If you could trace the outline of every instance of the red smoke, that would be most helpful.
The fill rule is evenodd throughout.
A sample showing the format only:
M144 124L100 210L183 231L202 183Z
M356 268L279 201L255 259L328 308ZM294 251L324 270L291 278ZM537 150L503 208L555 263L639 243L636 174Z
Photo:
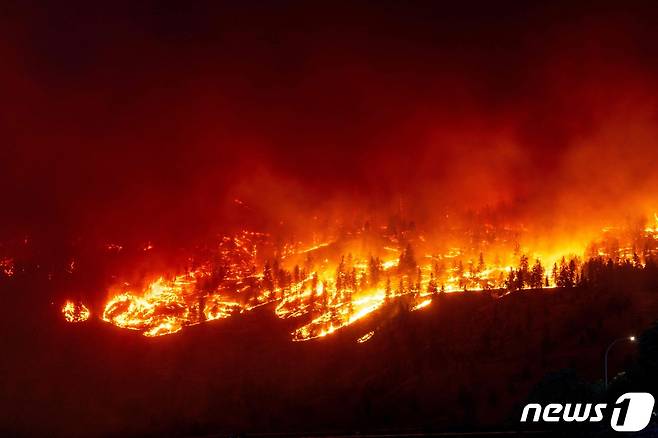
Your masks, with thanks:
M383 217L402 206L409 215L423 222L448 212L487 208L500 211L511 220L551 229L594 227L652 212L657 185L655 36L649 8L598 7L596 11L570 5L450 7L422 4L404 9L385 3L375 8L298 5L244 7L208 4L183 11L174 6L132 8L87 6L10 11L3 30L2 71L4 117L0 121L6 158L0 163L7 210L1 222L6 230L72 236L88 233L186 238L244 221L243 211L236 214L233 199L242 199L262 224L283 220L302 225L313 215Z

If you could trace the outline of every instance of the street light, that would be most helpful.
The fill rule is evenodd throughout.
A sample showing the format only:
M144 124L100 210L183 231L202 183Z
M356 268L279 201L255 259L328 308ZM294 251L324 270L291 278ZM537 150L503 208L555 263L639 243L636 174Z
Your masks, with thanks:
M613 346L617 343L621 341L627 340L631 342L635 342L636 338L634 336L619 338L610 343L605 352L604 359L604 387L607 392L608 385L608 356L609 352Z

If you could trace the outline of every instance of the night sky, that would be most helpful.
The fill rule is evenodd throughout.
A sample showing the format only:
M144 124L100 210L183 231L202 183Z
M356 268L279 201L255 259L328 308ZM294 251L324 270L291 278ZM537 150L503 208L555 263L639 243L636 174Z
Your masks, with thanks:
M353 204L386 211L402 198L419 217L444 207L471 208L510 206L523 217L574 215L613 215L617 210L642 212L656 193L658 153L656 115L657 34L651 2L597 2L590 5L480 2L381 2L248 2L244 4L225 2L145 2L103 5L85 2L2 8L0 48L2 93L0 181L4 201L0 231L65 236L85 234L179 236L202 234L228 223L233 198L242 199L262 215L278 219Z

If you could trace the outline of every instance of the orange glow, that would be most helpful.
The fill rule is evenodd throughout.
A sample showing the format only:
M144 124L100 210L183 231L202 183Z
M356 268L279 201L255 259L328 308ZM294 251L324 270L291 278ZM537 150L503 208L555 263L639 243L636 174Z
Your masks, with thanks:
M368 341L373 337L375 332L374 331L370 331L357 339L356 343L364 343Z
M202 310L198 296L193 293L198 278L203 276L203 272L194 272L168 281L161 277L148 285L147 289L141 294L135 294L129 291L124 292L115 296L106 304L102 317L104 321L109 322L119 327L140 331L146 336L157 336L175 333L181 330L185 326L197 324L203 321L208 321L227 317L236 312L241 312L243 308L237 303L223 300L219 294L209 295Z
M298 320L300 325L290 333L293 341L305 341L329 335L366 317L389 302L402 298L412 312L428 307L436 294L466 291L487 291L501 297L513 290L556 287L561 285L558 278L569 262L578 267L589 257L602 257L642 265L650 257L658 255L658 219L655 224L644 226L631 238L624 238L628 230L606 227L596 239L555 239L548 244L523 245L518 242L519 231L507 227L494 233L493 225L485 227L495 238L484 235L476 247L459 246L456 241L440 245L425 235L414 236L411 231L403 236L408 243L401 245L399 236L393 235L380 228L379 245L364 250L365 231L357 230L344 237L306 244L300 241L276 246L269 234L245 230L233 236L221 237L213 259L195 263L182 274L158 276L141 287L125 283L114 288L102 312L101 319L118 327L138 331L149 337L175 333L188 326L225 318L270 304L279 318ZM89 310L78 311L73 303L68 303L64 310L69 321L85 320ZM419 249L426 253L422 256L415 254Z
M0 272L6 276L7 277L12 277L15 273L15 264L13 259L11 258L4 258L0 259Z
M412 311L414 311L425 308L426 307L432 302L431 298L430 298L423 300L423 301L416 305L412 308Z
M75 323L83 322L89 319L91 314L89 310L85 305L80 302L74 302L70 300L67 300L62 308L62 312L66 321L68 322Z

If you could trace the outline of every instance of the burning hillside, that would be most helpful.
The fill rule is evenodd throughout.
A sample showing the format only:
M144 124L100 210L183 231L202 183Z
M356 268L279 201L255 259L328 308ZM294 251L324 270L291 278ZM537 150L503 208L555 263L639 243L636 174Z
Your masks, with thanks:
M609 403L616 393L600 385L601 355L610 338L641 334L658 314L658 9L653 2L334 2L101 2L4 2L0 16L0 149L0 331L0 436L308 436L387 435L484 431L501 432L505 415L546 372L569 367L582 371L600 398ZM656 375L657 357L642 358L655 369L623 366L621 342L610 352L610 375L626 368L616 385ZM653 341L637 349L638 355L658 351ZM553 388L582 388L575 378Z
M123 283L110 288L110 297L99 314L103 320L119 327L138 331L147 336L158 336L176 333L185 327L228 317L270 304L278 318L297 320L298 326L291 334L293 341L304 341L326 336L368 315L383 305L405 297L404 302L413 310L423 309L439 294L466 291L483 291L499 296L513 290L576 286L587 279L586 267L591 260L609 261L616 264L629 263L639 268L653 262L658 254L658 220L637 230L606 228L598 240L591 242L572 242L573 253L561 254L543 253L520 244L522 232L485 225L482 233L470 233L479 239L461 247L432 244L412 223L391 227L374 228L369 225L333 236L328 242L312 242L309 246L300 241L282 243L269 234L246 231L220 238L217 247L202 258L188 257L183 273L159 273L156 278L144 281L143 285ZM80 303L68 302L63 310L67 321L78 322L88 319L89 311Z

